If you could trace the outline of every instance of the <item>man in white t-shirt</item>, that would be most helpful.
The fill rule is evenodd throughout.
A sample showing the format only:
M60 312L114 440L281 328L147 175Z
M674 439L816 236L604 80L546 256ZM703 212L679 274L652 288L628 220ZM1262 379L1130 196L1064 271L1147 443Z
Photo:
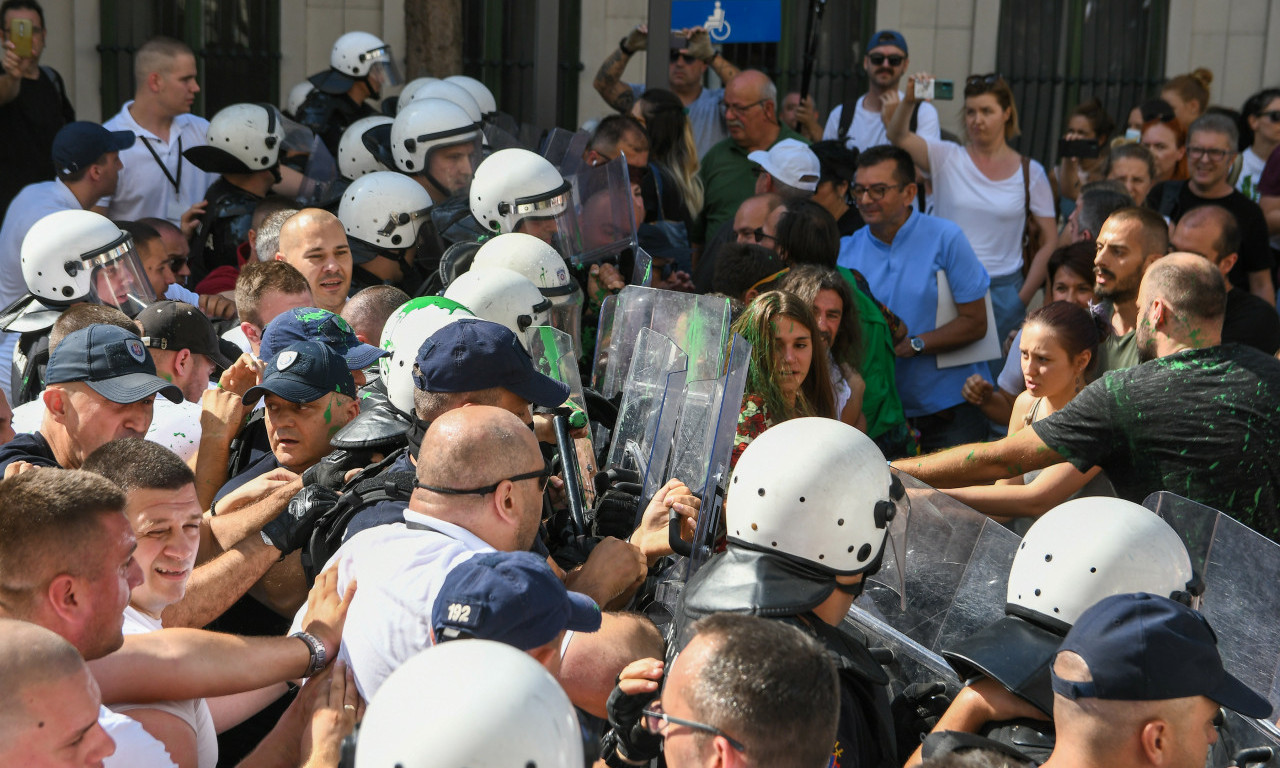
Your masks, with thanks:
M202 171L182 156L184 150L206 144L208 121L189 112L199 89L195 57L188 46L172 38L158 37L147 41L136 53L134 64L136 88L135 98L123 105L119 113L103 124L111 131L128 130L138 136L138 142L119 154L123 167L114 193L99 200L95 210L114 220L136 221L148 217L162 218L182 227L187 235L195 229L202 209L192 207L202 202L209 186L217 179L217 175Z
M881 97L891 91L898 91L899 97L903 96L899 84L909 64L906 39L897 31L883 30L874 34L868 43L863 65L869 84L867 93L857 99L853 117L847 123L842 120L844 105L836 105L828 116L822 139L843 139L847 147L863 150L873 146L890 143L880 114L882 106ZM926 140L940 141L940 128L937 112L931 103L920 102L912 130ZM848 125L842 136L840 126Z

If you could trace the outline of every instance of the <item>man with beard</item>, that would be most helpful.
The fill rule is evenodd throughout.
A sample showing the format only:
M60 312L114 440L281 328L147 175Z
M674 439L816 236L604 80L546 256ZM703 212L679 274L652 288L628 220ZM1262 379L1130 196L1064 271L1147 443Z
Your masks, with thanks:
M880 116L883 96L890 91L897 91L900 97L904 96L898 86L909 65L906 39L898 32L893 30L882 30L873 35L868 43L863 61L863 67L868 79L868 92L856 100L853 117L843 120L846 105L836 105L828 116L822 139L839 140L850 149L865 150L873 146L888 144L884 123ZM929 102L918 102L914 132L929 140L940 141L940 125L936 109Z
M1219 343L1226 301L1226 283L1217 267L1196 254L1179 253L1164 257L1148 269L1138 291L1135 347L1143 363L1133 368L1108 372L1082 390L1065 408L998 442L962 446L930 456L898 462L895 466L935 487L946 488L1005 478L1066 460L1082 471L1100 465L1114 483L1118 496L1139 503L1154 491L1169 490L1227 513L1274 540L1280 539L1280 516L1277 512L1277 489L1280 485L1280 362L1248 346Z
M1096 242L1097 249L1094 263L1095 281L1094 293L1099 302L1099 310L1109 318L1111 333L1098 347L1097 374L1133 367L1140 362L1135 330L1138 318L1138 292L1144 275L1155 261L1167 253L1169 245L1169 230L1163 218L1149 209L1129 206L1113 213L1101 227Z

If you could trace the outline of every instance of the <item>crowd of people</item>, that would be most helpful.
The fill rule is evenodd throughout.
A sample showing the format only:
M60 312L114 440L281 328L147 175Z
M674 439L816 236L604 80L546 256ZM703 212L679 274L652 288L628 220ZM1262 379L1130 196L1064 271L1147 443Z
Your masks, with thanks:
M1187 542L1143 501L1163 490L1251 527L1267 557L1280 537L1280 340L1275 271L1280 235L1280 89L1261 90L1238 111L1211 105L1208 71L1175 77L1118 123L1094 98L1069 112L1055 163L1020 154L1014 90L998 72L964 79L960 138L943 130L931 74L911 73L908 40L885 29L866 42L864 94L823 114L807 94L780 94L767 73L730 63L701 27L652 38L643 24L627 33L594 77L602 113L581 131L548 131L534 147L481 81L460 75L402 80L393 50L373 33L349 31L334 42L329 67L292 90L285 105L233 103L206 119L190 112L200 87L196 53L176 39L153 38L134 53L134 97L105 123L77 120L60 75L39 62L48 30L36 0L4 0L0 92L0 682L0 764L164 768L479 765L904 765L1227 765L1212 753L1224 716L1270 720L1272 703L1239 680L1202 611L1215 606ZM907 677L849 617L875 609L876 576L918 529L902 523L937 492L1021 536L995 622L941 652L956 684ZM691 410L696 370L709 372L736 423L701 448L705 478L653 444L705 428L708 410L670 424L644 367L662 349ZM669 44L668 89L623 81L631 56ZM613 456L604 443L638 424L644 437Z

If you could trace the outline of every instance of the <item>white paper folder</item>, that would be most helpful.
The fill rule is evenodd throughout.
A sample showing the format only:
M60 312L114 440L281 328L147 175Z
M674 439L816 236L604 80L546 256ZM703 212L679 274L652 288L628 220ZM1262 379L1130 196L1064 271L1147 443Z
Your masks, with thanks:
M983 299L987 318L986 334L980 339L963 347L936 355L938 368L948 368L983 362L1001 357L1001 348L989 290ZM958 316L957 307L945 272L940 269L937 273L938 297L935 328L941 327Z

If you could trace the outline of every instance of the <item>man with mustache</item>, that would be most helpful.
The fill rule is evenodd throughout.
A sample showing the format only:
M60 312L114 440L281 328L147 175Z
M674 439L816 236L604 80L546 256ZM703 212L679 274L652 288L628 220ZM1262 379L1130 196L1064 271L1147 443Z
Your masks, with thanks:
M843 114L848 105L836 105L827 119L822 138L840 140L850 149L864 150L873 146L889 143L881 116L882 96L891 91L898 91L899 97L905 96L899 89L899 83L909 65L907 43L899 31L883 30L874 34L868 43L863 61L863 67L868 79L868 92L856 100L852 119L842 120ZM940 128L937 112L931 103L921 102L915 120L914 132L930 140L940 140Z
M1138 320L1138 289L1148 268L1169 251L1168 227L1160 215L1146 208L1130 207L1114 212L1099 230L1095 263L1095 296L1099 301L1099 308L1109 319L1112 333L1099 345L1097 374L1133 367L1139 363L1139 351L1135 333Z

